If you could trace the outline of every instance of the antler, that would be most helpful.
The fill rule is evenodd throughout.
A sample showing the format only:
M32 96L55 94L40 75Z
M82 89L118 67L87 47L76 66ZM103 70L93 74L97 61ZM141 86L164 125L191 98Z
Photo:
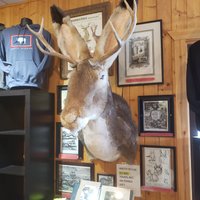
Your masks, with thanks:
M49 43L47 42L42 33L43 31L44 21L43 17L42 19L39 31L37 32L31 29L29 25L27 23L27 26L31 33L32 32L38 39L37 38L36 40L36 44L40 51L45 54L53 56L56 56L62 59L66 60L71 63L76 64L77 64L77 62L68 56L66 55L62 55L64 54L59 53L53 49ZM39 38L40 42L48 49L48 51L44 50L41 46L38 41Z
M135 28L137 20L137 6L135 0L134 1L134 11L132 10L126 0L125 0L120 3L120 4L115 10L111 16L109 20L105 26L101 36L100 37L98 41L96 46L95 53L92 59L90 59L90 62L95 64L98 65L102 65L105 67L110 67L111 65L118 55L122 47L132 34ZM126 8L123 7L123 3L125 3Z

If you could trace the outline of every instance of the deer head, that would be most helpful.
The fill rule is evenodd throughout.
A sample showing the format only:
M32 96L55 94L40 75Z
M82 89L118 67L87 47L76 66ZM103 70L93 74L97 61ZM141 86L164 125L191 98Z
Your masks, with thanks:
M80 35L68 16L59 8L52 6L51 11L54 30L57 38L58 45L62 53L56 52L45 40L42 35L43 23L42 19L41 28L38 33L31 30L46 47L49 51L43 50L37 41L37 46L44 53L64 59L73 64L74 68L69 77L68 94L65 102L65 106L61 114L61 119L62 125L72 133L79 135L91 155L95 158L107 161L112 161L117 159L121 156L125 157L129 160L134 158L136 147L137 130L132 120L130 110L126 102L120 97L112 92L109 83L108 70L118 55L122 47L132 34L136 25L136 4L134 0L134 12L130 7L126 0L122 0L119 5L115 9L104 28L100 37L99 37L93 54L89 52L86 42Z

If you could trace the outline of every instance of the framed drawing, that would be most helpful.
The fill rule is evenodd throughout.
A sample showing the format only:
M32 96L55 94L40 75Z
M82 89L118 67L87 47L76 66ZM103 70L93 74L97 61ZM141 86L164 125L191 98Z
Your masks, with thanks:
M175 191L176 189L176 176L175 155L175 147L171 147L151 146L146 146L142 145L140 146L141 164L141 181L142 189L146 190L159 191Z
M161 95L157 96L139 96L138 99L138 106L139 120L138 118L139 126L139 132L140 136L174 136L174 96L172 95Z
M63 109L64 107L64 103L67 96L68 88L68 86L66 85L58 85L57 88L57 114L59 115Z
M97 173L97 182L99 182L103 185L112 186L116 186L116 176L113 174L103 174Z
M104 26L106 23L110 13L110 3L108 2L104 2L102 3L96 4L75 9L65 11L67 15L69 15L73 24L77 29L80 34L85 41L92 55L94 53L95 45L96 47L96 42L95 37L96 37L100 36ZM60 70L62 79L67 79L67 74L72 70L72 66L71 64L66 62L66 61L61 60Z
M81 181L79 180L87 180L91 181L94 180L94 164L92 163L77 163L65 162L57 161L56 166L56 178L57 176L56 185L56 190L57 194L61 194L63 197L70 198L73 190L73 186L78 183Z
M56 125L56 143L57 141L56 149L57 147L56 152L57 158L64 159L83 159L83 146L78 137L72 134L67 132L65 128L62 126L60 122L57 122Z
M163 83L163 61L162 38L162 20L157 20L155 21L151 21L142 23L138 23L134 32L128 42L126 43L118 57L118 86L131 85L157 84Z

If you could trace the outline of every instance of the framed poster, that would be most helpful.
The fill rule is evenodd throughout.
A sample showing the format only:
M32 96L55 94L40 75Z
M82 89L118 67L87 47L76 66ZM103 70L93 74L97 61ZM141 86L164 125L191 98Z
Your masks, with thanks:
M57 88L57 114L59 115L62 111L64 107L66 96L67 98L68 86L66 85L58 85Z
M141 159L141 183L142 189L146 190L159 191L175 191L176 189L176 175L175 154L175 147L150 146L141 145L140 147Z
M76 184L80 182L80 180L90 180L88 181L94 180L94 164L92 163L77 163L65 162L57 161L56 166L56 178L57 176L56 184L56 188L57 194L62 194L63 197L70 198L70 197L72 193L74 184Z
M93 54L95 49L96 43L96 37L100 36L104 26L106 23L110 13L110 3L108 2L104 2L102 3L96 4L75 9L65 11L67 16L68 15L69 15L73 24L77 29L79 33L85 41L88 47L91 54ZM62 79L67 79L67 75L72 69L73 71L72 65L63 60L61 60L60 70Z
M119 55L118 60L118 86L133 85L156 84L163 83L163 61L162 38L162 20L157 20L155 21L150 21L137 24L134 32L127 43L125 45Z
M97 182L99 182L103 185L112 186L116 186L116 176L113 174L105 174L97 173Z
M56 152L57 158L64 159L83 159L83 146L78 137L73 134L69 133L61 124L62 123L58 122L56 124L56 138L57 136L56 143L57 141L56 149L57 147Z
M138 118L139 124L139 132L140 136L165 136L163 137L170 136L174 136L174 96L172 95L159 95L157 96L139 96L138 99L138 106L139 120Z

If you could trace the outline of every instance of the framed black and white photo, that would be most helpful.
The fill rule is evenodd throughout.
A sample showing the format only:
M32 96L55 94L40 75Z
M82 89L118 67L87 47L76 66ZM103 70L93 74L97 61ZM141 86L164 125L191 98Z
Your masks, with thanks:
M68 88L68 86L66 85L58 85L57 88L57 114L59 115L63 109L64 107L64 103L67 96Z
M85 41L88 47L91 54L93 54L95 49L96 43L96 39L94 38L100 36L104 26L106 23L110 13L110 3L108 2L105 2L101 3L88 6L78 8L65 11L67 15L69 15L73 24L76 28L81 36ZM60 70L62 79L67 79L67 74L71 71L73 70L72 66L73 65L63 60L61 60Z
M138 113L139 120L138 118L139 124L139 132L140 136L174 136L174 96L172 95L160 95L156 96L139 96L138 99Z
M142 145L140 146L141 164L141 185L143 190L158 191L176 191L176 175L175 154L175 147L149 146Z
M83 146L77 136L66 130L67 129L63 127L60 122L57 122L56 125L56 138L57 146L56 144L57 149L56 150L57 158L64 159L75 159L75 160L79 159L79 160L83 159Z
M162 20L157 20L155 21L150 21L137 24L134 32L127 43L125 45L119 55L118 60L118 86L131 85L157 84L163 83L163 61L162 38Z
M70 200L93 200L98 199L98 198L100 194L101 187L101 183L93 181L83 180L81 180L79 184L77 184L73 187L73 191Z
M132 200L134 199L134 195L132 190L125 188L114 187L110 186L102 185L101 190L100 196L99 200Z
M103 185L112 186L116 186L116 176L113 174L105 174L97 173L97 182L99 182Z
M81 181L79 180L87 180L91 181L94 180L94 164L92 163L79 163L65 162L57 161L56 166L56 178L57 176L56 184L57 182L56 187L57 194L62 194L63 197L70 198L71 195L73 190L73 186L78 183Z

